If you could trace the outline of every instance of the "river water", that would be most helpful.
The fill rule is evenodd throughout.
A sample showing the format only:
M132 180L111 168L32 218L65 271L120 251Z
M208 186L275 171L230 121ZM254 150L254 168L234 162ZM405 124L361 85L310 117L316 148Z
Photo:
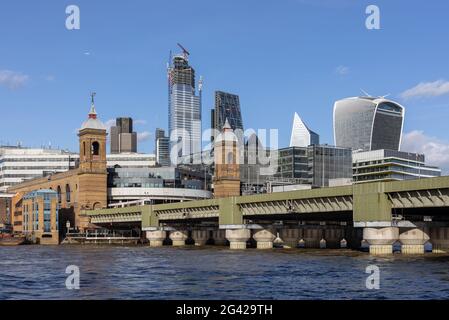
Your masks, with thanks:
M231 251L225 248L208 247L200 248L179 248L165 247L161 248L104 246L20 246L16 247L0 247L0 299L216 299L449 299L449 256L431 254L409 257L398 254L390 257L373 257L361 252L346 250L287 250L277 249L265 251L250 249L243 251ZM65 284L67 276L66 269L70 265L78 266L80 273L80 290L68 290ZM372 265L378 266L380 274L379 289L367 289L366 281L370 274L366 273L366 268Z

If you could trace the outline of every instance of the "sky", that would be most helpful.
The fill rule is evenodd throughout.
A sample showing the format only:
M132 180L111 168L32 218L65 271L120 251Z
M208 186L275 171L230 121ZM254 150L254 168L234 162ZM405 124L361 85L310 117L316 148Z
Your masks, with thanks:
M294 112L298 113L310 128L320 134L321 142L333 144L332 113L334 102L339 99L361 95L361 88L373 96L387 96L405 106L406 114L402 149L411 152L424 152L429 163L449 171L449 51L449 2L445 0L412 1L400 0L225 0L156 1L56 0L29 1L23 0L0 0L0 145L20 143L25 146L38 147L45 145L78 151L77 130L86 118L90 105L90 91L96 91L96 108L101 120L111 126L115 117L130 116L135 120L140 152L154 152L154 130L158 127L168 129L168 101L166 67L170 51L179 52L176 44L181 42L190 52L190 63L204 79L203 102L203 130L210 126L210 111L214 103L214 90L221 90L240 95L244 128L279 130L279 147L288 147ZM377 5L380 11L380 30L370 30L365 27L367 5ZM80 30L66 29L68 5L77 5L80 10Z

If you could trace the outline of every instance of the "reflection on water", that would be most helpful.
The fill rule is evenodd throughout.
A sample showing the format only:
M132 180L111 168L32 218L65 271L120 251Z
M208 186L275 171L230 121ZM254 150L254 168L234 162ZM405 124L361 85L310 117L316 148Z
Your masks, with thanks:
M432 299L449 299L449 256L429 255L408 257L399 254L389 257L372 257L365 253L347 250L279 250L260 251L253 249L242 251L233 251L223 248L170 248L87 246L64 246L54 247L34 246L0 247L0 299ZM66 277L65 270L68 265L78 265L81 273L80 290L67 290L65 286ZM369 274L365 273L366 266L376 264L381 270L380 290L367 290L364 283Z

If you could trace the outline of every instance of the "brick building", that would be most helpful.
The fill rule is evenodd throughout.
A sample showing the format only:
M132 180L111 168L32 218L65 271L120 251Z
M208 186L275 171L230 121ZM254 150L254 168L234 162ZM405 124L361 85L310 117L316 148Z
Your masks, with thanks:
M11 222L15 232L23 232L23 197L27 194L34 191L46 189L55 191L57 195L57 199L59 208L59 225L65 225L69 220L72 227L84 230L89 227L89 219L81 214L81 210L89 210L103 208L107 206L107 182L106 139L107 134L105 125L98 119L94 104L92 97L92 105L87 119L82 125L78 133L80 154L79 167L63 173L58 173L45 177L26 181L9 189L9 192L15 194L12 200L12 207Z

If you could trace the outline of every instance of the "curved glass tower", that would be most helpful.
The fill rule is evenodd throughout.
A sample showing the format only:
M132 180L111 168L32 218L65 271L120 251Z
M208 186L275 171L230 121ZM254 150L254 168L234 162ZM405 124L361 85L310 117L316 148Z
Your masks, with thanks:
M399 150L401 145L404 116L405 111L404 107L395 102L384 98L368 97L354 97L337 101L334 106L333 120L334 126L334 140L336 146L351 148L355 151L367 151L383 149L394 150Z

